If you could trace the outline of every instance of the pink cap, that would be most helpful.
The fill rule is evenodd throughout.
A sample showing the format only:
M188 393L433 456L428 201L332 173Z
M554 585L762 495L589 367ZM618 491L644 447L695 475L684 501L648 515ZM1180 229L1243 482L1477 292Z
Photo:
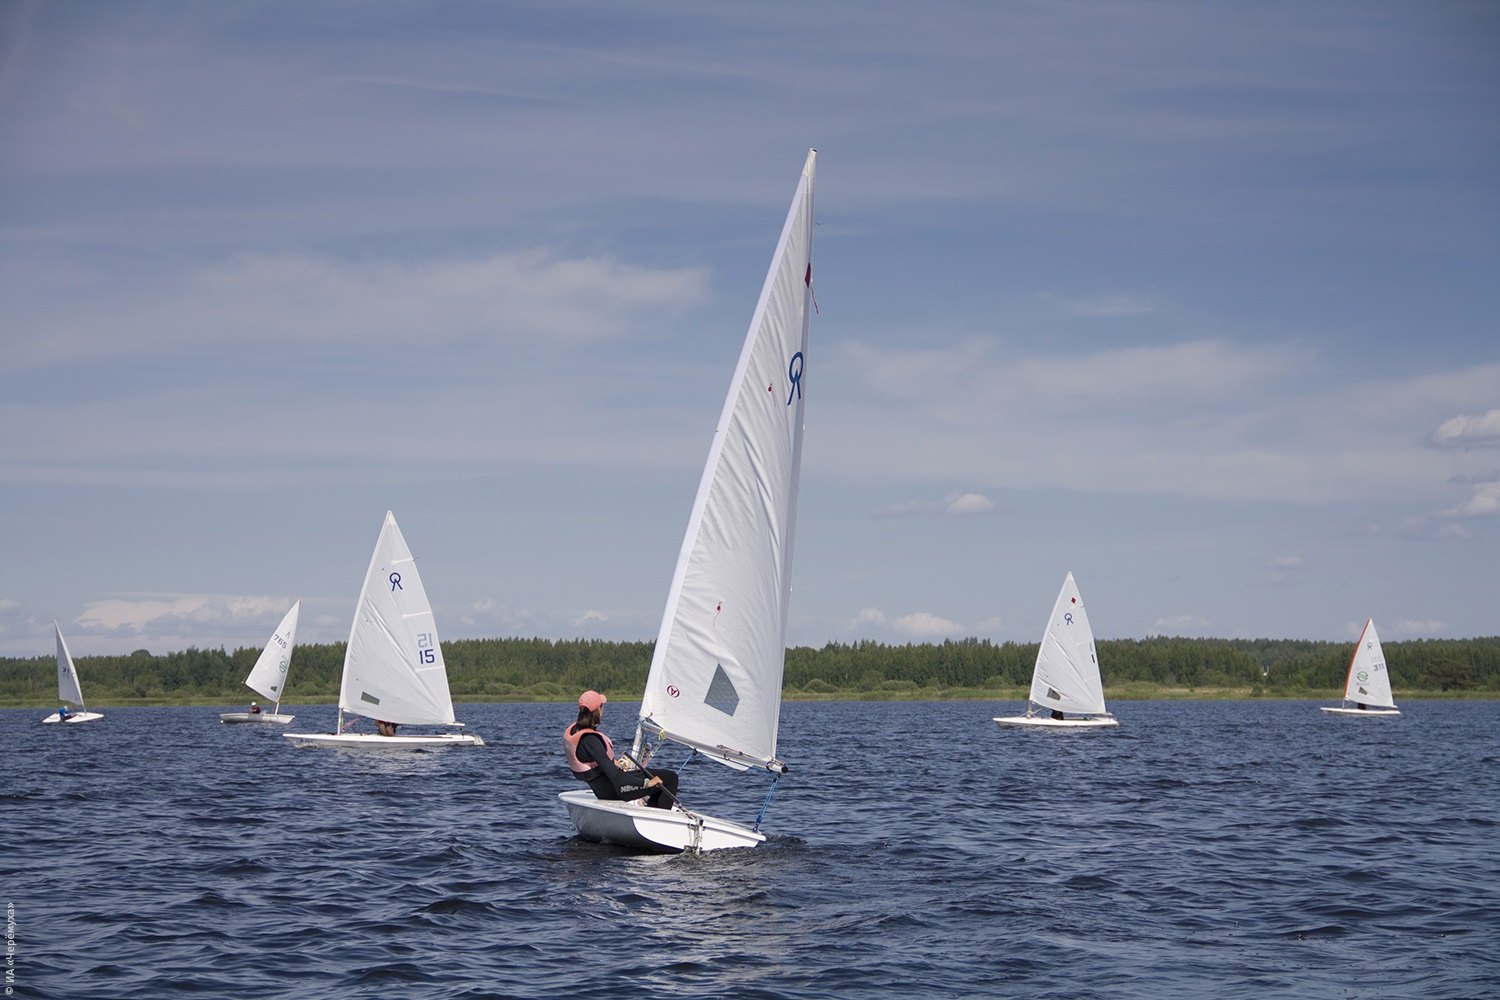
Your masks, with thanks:
M596 711L604 705L607 701L607 697L597 691L589 690L580 695L578 701L579 707L583 708L590 711Z

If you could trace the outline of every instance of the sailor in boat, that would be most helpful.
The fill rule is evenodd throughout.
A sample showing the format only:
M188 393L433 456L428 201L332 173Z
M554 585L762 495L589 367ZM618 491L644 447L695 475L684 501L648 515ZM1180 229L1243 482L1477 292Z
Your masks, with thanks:
M249 714L261 714L261 708L256 701L252 701L248 709Z
M72 713L69 710L65 704L58 709L59 722L66 722Z
M394 737L397 733L397 724L382 720L375 720L375 723L378 735L388 737Z
M673 770L652 769L651 774L637 767L625 756L615 757L612 741L598 729L607 697L591 689L579 696L577 721L565 730L563 736L565 754L573 777L587 783L598 799L624 801L645 798L649 807L667 809L677 800L678 776Z
M1053 720L1063 720L1065 717L1063 712L1054 708L1050 713Z

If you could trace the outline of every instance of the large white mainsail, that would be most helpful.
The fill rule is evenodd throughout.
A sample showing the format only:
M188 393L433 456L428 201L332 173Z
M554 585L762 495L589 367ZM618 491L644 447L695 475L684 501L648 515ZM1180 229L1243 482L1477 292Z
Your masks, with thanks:
M1073 576L1070 571L1064 580L1039 648L1029 696L1032 702L1048 709L1083 714L1102 714L1106 710L1094 639L1085 608Z
M1382 646L1372 618L1367 620L1352 657L1346 680L1344 700L1366 708L1396 709Z
M269 640L244 683L263 697L276 703L278 708L284 694L290 661L295 645L295 638L300 612L300 600L297 600L285 615Z
M349 636L338 706L345 712L401 724L452 725L455 721L444 661L433 615L416 564L392 512L387 512L367 571Z
M1026 715L994 718L1000 726L1064 729L1112 728L1119 724L1106 710L1094 638L1083 601L1073 575L1069 572L1066 576L1049 618L1036 658Z
M76 705L87 711L75 665L58 624L54 621L59 698L63 703Z
M297 600L285 615L260 654L245 681L246 685L263 697L275 703L274 709L268 712L253 704L251 711L220 713L220 722L227 723L287 724L294 720L295 716L281 713L280 708L285 692L290 662L295 645L295 636L300 610L300 600Z
M388 510L366 573L347 645L340 691L338 722L334 734L283 733L298 746L381 750L404 749L438 749L451 746L485 746L477 734L449 732L434 734L398 735L384 730L373 734L345 732L345 713L372 718L378 722L463 728L455 719L441 647L432 611L413 557L392 513Z
M816 150L810 150L750 325L708 455L671 584L640 710L641 731L691 746L730 766L783 770L776 753L804 419L809 321L812 308L812 223Z
M84 701L76 668L59 625L54 621L59 698L66 705L70 704L79 706L79 710L68 712L65 717L62 711L54 713L43 719L42 723L79 723L95 721L103 718L102 714L88 711Z

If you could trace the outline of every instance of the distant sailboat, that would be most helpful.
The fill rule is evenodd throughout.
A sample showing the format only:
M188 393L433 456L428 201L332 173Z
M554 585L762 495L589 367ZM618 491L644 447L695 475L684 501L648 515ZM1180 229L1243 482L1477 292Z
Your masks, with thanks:
M1118 722L1106 710L1093 633L1074 576L1069 571L1055 603L1035 663L1027 712L1024 716L998 717L993 720L1002 726L1020 726L1050 728L1096 728L1117 726ZM1075 713L1071 718L1063 713Z
M337 728L333 734L282 733L298 746L370 749L432 749L456 746L484 746L478 735L456 732L408 735L344 732L344 714L375 719L388 724L462 728L463 724L456 721L435 621L416 564L392 513L387 512L366 574L348 642L342 677Z
M299 599L285 615L258 658L245 682L247 686L276 705L272 711L220 713L221 723L264 723L287 724L294 720L294 715L280 713L280 704L284 694L290 661L295 645L295 637L300 611Z
M59 626L54 621L59 699L65 704L79 705L79 711L70 711L65 715L60 711L43 719L42 723L81 723L103 719L103 714L87 711L76 669Z
M648 741L673 741L729 768L783 774L785 766L776 753L804 419L803 376L811 311L811 267L815 150L809 152L738 361L710 450L678 559L643 696L633 751L639 756ZM681 851L753 846L764 841L757 819L753 827L687 811L597 799L589 789L559 794L581 837L649 850Z
M1341 705L1337 707L1321 706L1323 713L1345 716L1397 716L1401 714L1394 704L1389 676L1382 647L1372 619L1368 619L1352 655Z

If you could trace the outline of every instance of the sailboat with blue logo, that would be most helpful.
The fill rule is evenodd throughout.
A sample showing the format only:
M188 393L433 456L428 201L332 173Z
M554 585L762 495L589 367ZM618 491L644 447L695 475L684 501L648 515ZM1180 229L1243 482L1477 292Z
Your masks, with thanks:
M777 781L787 766L776 756L803 434L809 323L812 311L812 222L816 150L810 150L758 301L714 436L673 576L641 704L633 753L649 769L651 755L667 744L737 770L771 776L764 806L753 822L736 824L680 805L670 809L598 799L587 788L559 794L582 838L657 852L756 846L766 838L759 828Z
M996 718L992 720L1002 726L1059 729L1086 729L1116 727L1119 723L1106 709L1094 638L1083 601L1073 575L1069 571L1055 603L1035 663L1026 715Z
M413 556L392 513L387 512L365 577L346 649L339 699L338 719L334 733L282 733L298 747L329 747L388 751L485 745L478 735L461 732L463 724L456 721L434 616ZM397 734L397 726L417 726L451 731ZM366 719L374 730L347 731Z

